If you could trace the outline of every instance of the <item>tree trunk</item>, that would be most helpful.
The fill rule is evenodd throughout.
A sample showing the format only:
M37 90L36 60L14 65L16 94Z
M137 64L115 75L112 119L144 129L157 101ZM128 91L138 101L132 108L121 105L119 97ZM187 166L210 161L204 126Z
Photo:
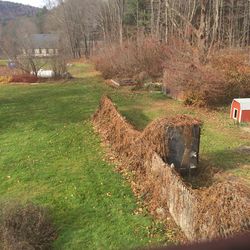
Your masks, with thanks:
M206 57L206 1L208 0L200 0L201 6L200 22L200 26L199 27L197 39L198 39L197 46L198 44L199 56L199 60L202 62L204 62Z
M168 14L168 7L169 5L168 0L165 0L165 42L168 43L168 34L169 36L168 31L168 17L169 19Z
M154 33L155 24L154 26L155 19L154 16L154 0L152 0L150 1L151 13L151 35L155 34Z

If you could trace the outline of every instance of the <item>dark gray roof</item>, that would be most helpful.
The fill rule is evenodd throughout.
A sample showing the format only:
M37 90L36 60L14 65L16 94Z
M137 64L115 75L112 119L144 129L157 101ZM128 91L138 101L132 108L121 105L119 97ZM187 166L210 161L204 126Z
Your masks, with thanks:
M33 49L44 48L48 49L51 48L58 48L59 38L59 36L55 34L34 34L30 36L30 39L31 45Z

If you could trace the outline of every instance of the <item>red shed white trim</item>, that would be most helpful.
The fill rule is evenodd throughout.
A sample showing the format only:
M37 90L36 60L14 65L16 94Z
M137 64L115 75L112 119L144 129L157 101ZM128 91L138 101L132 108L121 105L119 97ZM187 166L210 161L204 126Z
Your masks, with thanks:
M231 106L231 112L230 117L235 120L239 122L250 122L250 98L240 98L238 99L234 99Z

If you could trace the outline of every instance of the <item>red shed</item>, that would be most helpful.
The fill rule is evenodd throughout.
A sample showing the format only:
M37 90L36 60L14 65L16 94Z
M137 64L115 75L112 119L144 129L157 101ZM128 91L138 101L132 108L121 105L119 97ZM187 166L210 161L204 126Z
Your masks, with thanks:
M230 117L237 121L241 123L242 122L250 122L250 98L243 98L239 99L234 99L231 106L231 112Z

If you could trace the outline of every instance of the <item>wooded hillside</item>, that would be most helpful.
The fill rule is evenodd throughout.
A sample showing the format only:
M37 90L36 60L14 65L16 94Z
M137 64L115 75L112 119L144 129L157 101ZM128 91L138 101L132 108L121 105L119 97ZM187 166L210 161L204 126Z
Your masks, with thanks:
M12 19L16 19L17 17L26 16L33 16L38 13L39 9L39 8L34 7L27 5L20 4L6 1L0 1L0 21L7 21Z

